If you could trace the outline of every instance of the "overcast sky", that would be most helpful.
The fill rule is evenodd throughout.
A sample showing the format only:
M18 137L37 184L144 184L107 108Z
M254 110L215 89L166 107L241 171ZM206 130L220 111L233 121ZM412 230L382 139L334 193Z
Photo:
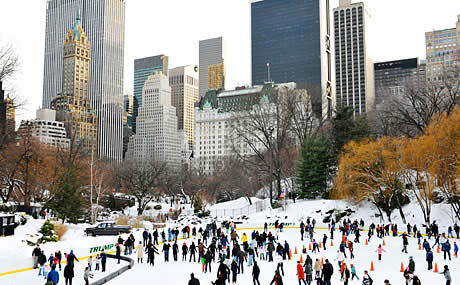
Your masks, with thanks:
M170 68L190 64L198 65L198 41L207 38L223 36L226 45L227 89L233 88L238 85L250 84L250 0L126 0L125 76L124 90L132 93L133 71L133 62L135 58L164 54L170 57ZM455 27L460 9L460 0L364 0L365 4L370 16L367 28L368 45L367 49L374 62L413 57L425 58L424 33L429 30ZM10 44L16 49L21 61L21 67L13 82L9 84L8 89L14 89L15 95L26 102L25 107L17 111L17 124L22 119L34 118L36 109L41 105L42 97L46 4L46 0L0 0L0 45ZM331 0L331 7L338 6L338 0Z

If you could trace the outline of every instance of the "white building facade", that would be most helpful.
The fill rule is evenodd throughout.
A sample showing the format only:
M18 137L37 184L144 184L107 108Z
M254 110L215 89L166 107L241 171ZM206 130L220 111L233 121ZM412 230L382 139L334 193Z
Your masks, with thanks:
M336 106L349 106L354 108L355 115L364 114L374 109L375 100L374 87L374 73L372 60L368 57L366 47L367 43L366 34L366 24L367 14L363 2L353 3L349 0L340 0L339 7L334 9L335 48L336 102Z
M36 113L36 120L24 120L22 121L18 130L18 137L29 136L35 137L42 143L47 144L54 147L63 148L70 148L70 140L67 136L66 130L63 122L56 121L56 111L49 109L39 109Z
M166 163L169 168L177 170L180 168L181 160L181 148L184 135L177 130L177 121L176 108L171 105L171 89L169 83L169 78L161 71L154 71L148 78L145 83L143 90L143 104L139 109L139 113L137 119L137 130L136 134L130 137L127 154L127 159L133 160L146 161L152 160L161 163Z

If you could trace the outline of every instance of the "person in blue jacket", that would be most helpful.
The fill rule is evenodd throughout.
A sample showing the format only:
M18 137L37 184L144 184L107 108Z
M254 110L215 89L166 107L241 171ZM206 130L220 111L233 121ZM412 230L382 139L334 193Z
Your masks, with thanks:
M56 268L57 267L53 265L51 270L48 275L47 282L52 282L53 285L56 285L59 281L59 273L55 270Z
M431 249L427 249L426 256L426 260L428 264L428 270L431 270L433 267L433 251L432 253Z
M431 250L431 246L430 245L426 239L424 239L423 246L423 247L428 253L428 250Z
M444 253L444 260L446 260L446 255L448 255L450 261L451 259L451 253L450 255L451 246L449 240L446 240L446 242L442 244L442 250Z
M454 242L454 256L457 257L458 257L458 244L457 246L456 242Z

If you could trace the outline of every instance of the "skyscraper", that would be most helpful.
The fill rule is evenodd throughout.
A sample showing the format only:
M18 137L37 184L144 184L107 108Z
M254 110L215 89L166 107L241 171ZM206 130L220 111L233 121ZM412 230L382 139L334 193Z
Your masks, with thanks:
M171 103L176 108L177 116L177 128L180 130L185 130L190 147L193 143L194 123L194 106L197 101L198 103L199 93L198 70L197 66L190 65L171 69L169 71L169 82L171 89Z
M2 88L2 81L0 81L0 138L4 138L13 134L15 130L15 109L14 101L7 95L5 98L5 92Z
M334 74L332 70L333 66L333 59L331 51L329 0L253 0L251 6L251 38L252 68L252 85L263 85L265 81L284 82L296 82L299 89L307 89L312 98L313 108L317 115L331 116L334 105L333 90Z
M125 14L125 0L48 0L47 4L46 19L45 50L43 92L43 108L49 108L53 98L62 92L62 76L63 68L62 64L64 40L67 31L74 23L77 10L81 10L81 25L85 31L91 44L91 57L89 83L89 97L91 101L92 107L98 118L98 140L97 147L99 156L114 160L121 160L122 156L123 81Z
M458 20L456 24L456 27L447 29L430 31L425 33L426 39L426 75L427 81L437 81L441 79L444 68L456 64L456 65L460 64L460 15L458 15Z
M64 46L63 58L62 93L51 100L51 108L56 111L56 120L64 123L66 129L67 135L87 152L96 151L97 137L97 117L92 110L88 92L91 56L90 49L90 43L84 30L81 25L79 10L73 28L67 31Z
M351 0L340 0L339 7L334 9L335 59L336 87L336 104L342 106L349 106L353 107L356 115L368 112L374 108L373 71L373 66L369 57L368 59L366 48L366 12L363 2L351 4Z
M146 80L143 90L143 103L139 110L139 114L137 120L137 132L129 140L127 155L128 159L143 161L153 161L166 163L169 168L176 170L180 170L181 156L181 146L180 133L177 128L177 123L176 108L171 105L171 90L168 77L161 71L154 71Z
M225 87L225 75L224 54L225 50L222 36L217 38L215 38L204 40L199 41L199 95L201 99L210 88L209 83L208 77L209 67L215 65L222 64L222 75L219 79L219 82L215 81L214 80L213 85L218 86Z
M162 55L147 57L146 58L136 59L134 63L134 97L133 120L133 130L136 134L136 119L138 115L138 110L142 105L143 97L143 90L145 82L150 75L154 71L162 71L167 77L168 71L168 64L169 60L168 56Z
M224 89L225 73L224 63L220 63L220 64L209 65L208 68L208 88L211 89Z
M406 59L383 62L375 63L374 66L375 92L375 105L378 112L382 111L384 108L384 103L387 102L393 98L397 98L401 99L405 91L406 93L406 88L423 89L425 85L425 63L419 63L419 58L409 58L411 59Z

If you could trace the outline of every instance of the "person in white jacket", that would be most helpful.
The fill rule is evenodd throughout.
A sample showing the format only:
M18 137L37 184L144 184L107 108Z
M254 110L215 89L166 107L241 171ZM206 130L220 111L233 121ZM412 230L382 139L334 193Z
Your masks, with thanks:
M144 249L144 248L141 241L140 241L138 246L136 250L137 255L138 259L138 263L143 263Z
M343 260L344 262L344 257L343 253L338 250L337 252L336 259L338 263L339 267L339 271L340 271Z

